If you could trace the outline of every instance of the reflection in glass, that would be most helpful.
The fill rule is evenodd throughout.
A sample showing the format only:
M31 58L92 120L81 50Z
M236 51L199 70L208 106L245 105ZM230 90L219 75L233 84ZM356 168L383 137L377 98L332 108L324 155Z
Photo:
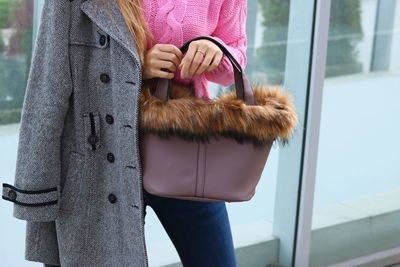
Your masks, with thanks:
M19 121L22 104L32 55L32 25L34 0L2 0L0 3L0 91L0 124L7 124Z

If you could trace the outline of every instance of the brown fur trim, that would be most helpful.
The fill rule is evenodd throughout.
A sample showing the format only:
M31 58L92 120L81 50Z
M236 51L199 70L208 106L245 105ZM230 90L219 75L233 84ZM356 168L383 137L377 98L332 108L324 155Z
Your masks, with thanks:
M222 94L215 99L209 100L194 97L192 88L173 82L170 99L165 102L152 95L150 88L143 86L140 98L140 119L139 124L141 132L149 132L157 134L163 138L168 138L171 134L179 136L187 140L207 142L210 137L221 135L232 138L241 143L249 141L257 145L263 145L275 139L286 142L292 133L298 121L294 106L290 99L289 93L283 91L281 87L275 86L259 85L253 86L254 96L258 105L254 106L247 105L241 100L236 99L235 90Z

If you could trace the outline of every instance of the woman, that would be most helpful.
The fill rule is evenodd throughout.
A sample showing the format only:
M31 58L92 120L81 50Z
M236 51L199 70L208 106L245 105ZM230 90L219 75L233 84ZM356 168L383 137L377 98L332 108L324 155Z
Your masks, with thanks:
M143 0L143 6L146 19L146 23L141 23L149 35L146 54L144 62L143 75L144 80L155 77L168 78L174 81L186 83L193 82L196 89L195 92L197 97L210 98L207 80L227 86L233 83L233 69L228 59L215 44L207 40L200 40L192 42L186 55L183 59L178 47L197 36L204 35L210 35L225 45L242 66L246 66L246 36L245 29L247 0L234 0L204 1L200 2L191 0L179 1L165 1ZM120 1L119 4L122 8L125 20L133 26L139 24L131 20L132 16L126 10L129 2L139 5L140 1ZM160 70L161 66L175 73L170 73ZM139 42L143 38L136 38ZM151 30L146 30L148 25Z
M194 83L197 97L209 98L207 80L226 85L233 84L233 69L216 45L206 40L192 41L186 54L180 53L179 46L198 35L209 35L225 45L244 67L246 61L245 50L246 46L245 29L246 1L240 0L198 1L194 0L144 1L142 6L141 0L62 0L58 1L46 0L27 85L21 121L15 181L15 185L3 184L3 198L14 203L14 217L27 221L25 259L50 265L74 266L148 266L144 234L144 217L147 204L153 208L174 244L185 266L236 266L229 222L224 202L200 202L159 197L142 190L141 169L138 145L138 103L140 87L148 85L158 77L173 79L177 82Z

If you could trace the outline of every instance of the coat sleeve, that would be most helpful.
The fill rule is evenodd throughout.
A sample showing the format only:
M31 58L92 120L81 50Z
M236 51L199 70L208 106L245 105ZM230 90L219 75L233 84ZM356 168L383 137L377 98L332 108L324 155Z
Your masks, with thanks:
M217 26L211 36L225 46L243 68L245 68L247 60L246 54L247 44L246 28L247 10L247 0L228 0L223 3L220 13ZM228 86L234 83L234 77L233 68L228 58L224 55L222 58L218 67L210 72L205 72L204 74L207 80L213 82L220 84L224 86Z
M44 5L28 78L26 90L24 97L21 116L14 185L3 183L2 199L13 202L13 216L19 219L29 221L52 221L57 218L59 206L59 187L61 163L61 136L63 131L64 119L69 106L69 98L72 92L72 81L70 69L68 45L69 41L70 19L70 0L46 0Z

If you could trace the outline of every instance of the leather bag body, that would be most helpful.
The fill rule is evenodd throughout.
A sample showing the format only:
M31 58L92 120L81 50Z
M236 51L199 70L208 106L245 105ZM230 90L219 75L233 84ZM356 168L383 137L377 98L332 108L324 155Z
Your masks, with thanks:
M195 98L193 85L173 83L168 79L157 78L155 86L143 86L140 97L139 128L140 154L142 165L143 188L150 193L159 196L200 201L220 201L233 202L248 201L253 197L272 146L277 141L286 144L298 121L294 106L288 93L279 87L260 84L252 87L241 67L223 44L209 36L199 36L185 43L180 49L185 52L191 42L200 39L207 39L217 44L232 63L235 79L235 90L223 94L212 100Z

